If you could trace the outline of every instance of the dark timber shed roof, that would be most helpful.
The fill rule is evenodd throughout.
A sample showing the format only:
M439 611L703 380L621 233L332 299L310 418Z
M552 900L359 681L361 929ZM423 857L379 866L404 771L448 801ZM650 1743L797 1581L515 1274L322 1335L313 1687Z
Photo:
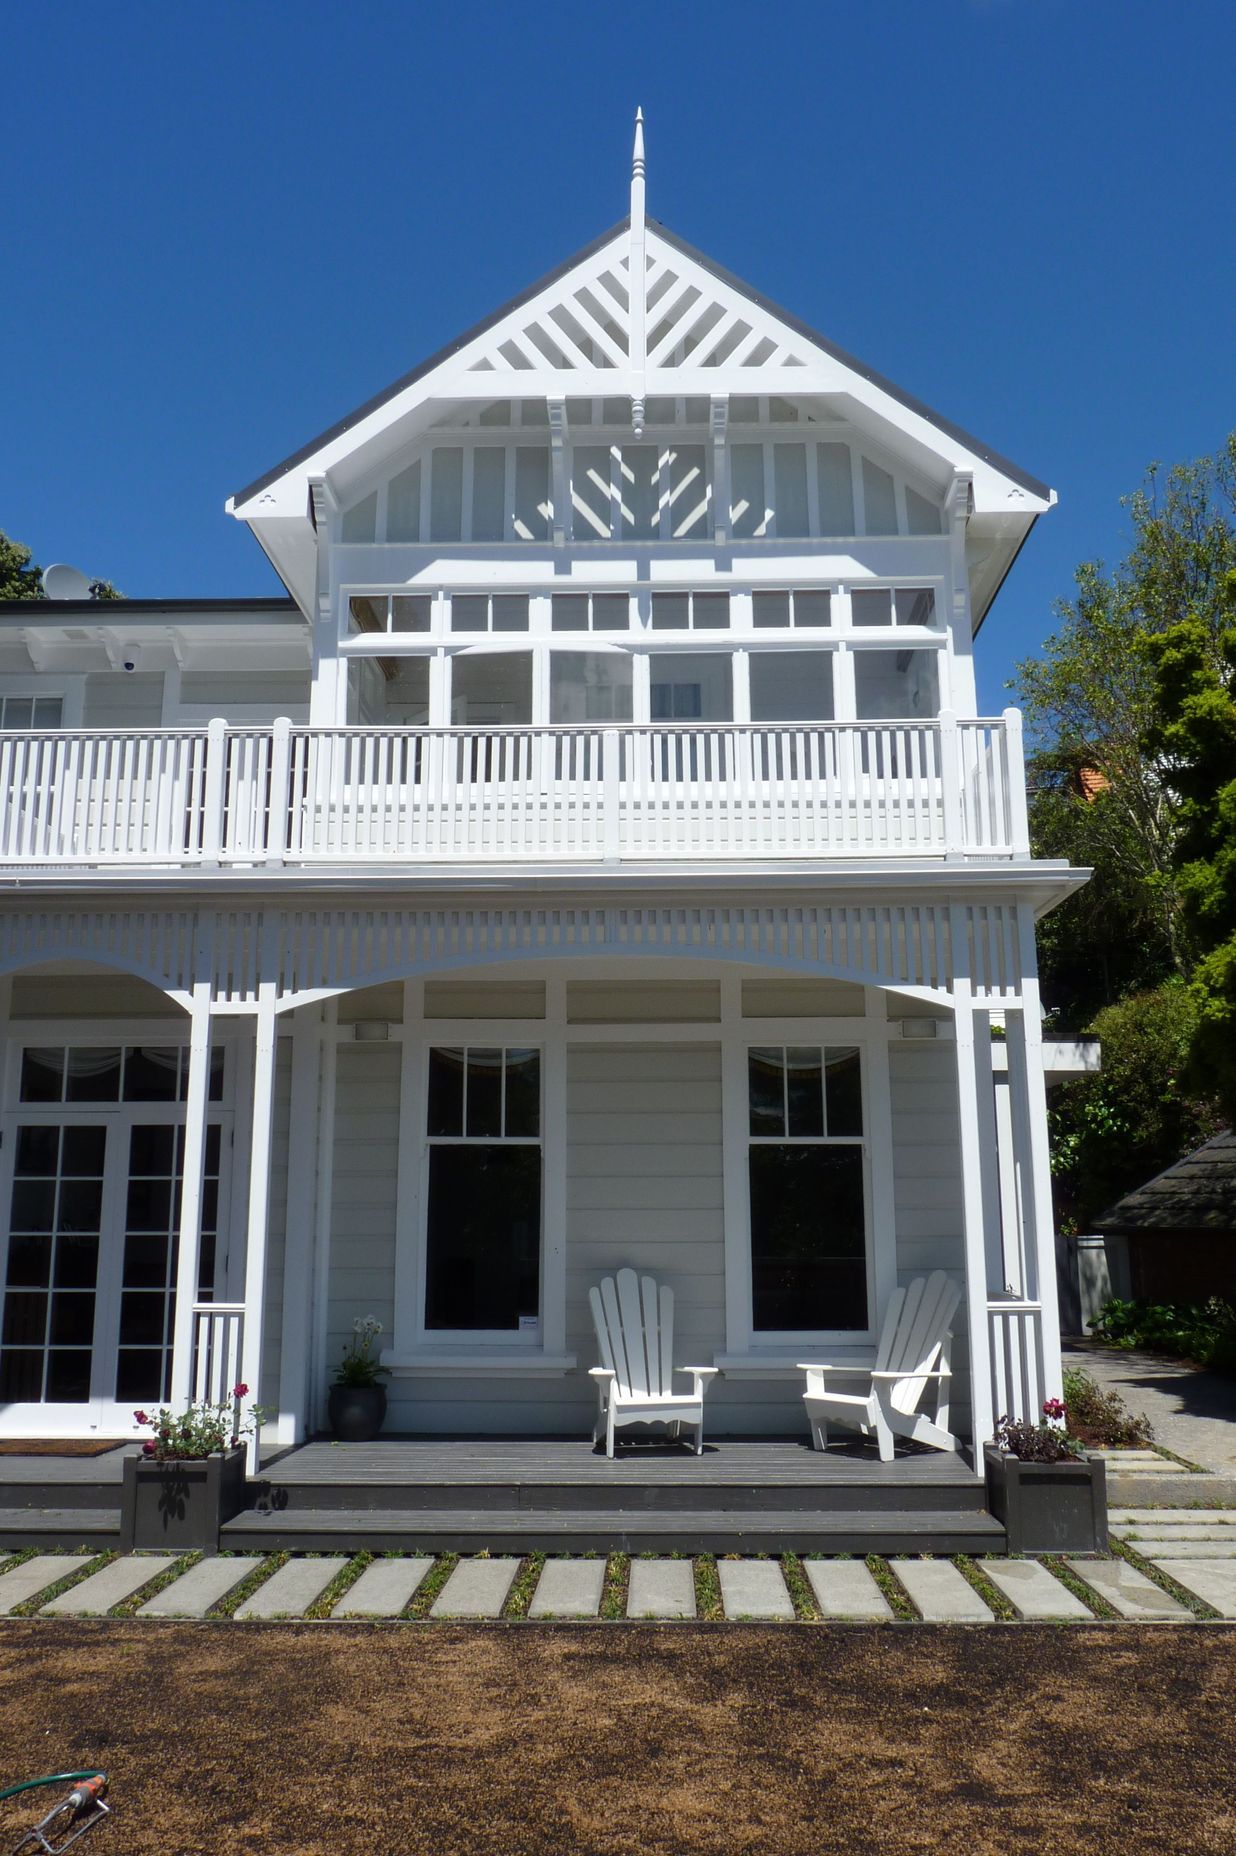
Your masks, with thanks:
M1100 1234L1217 1233L1236 1232L1236 1132L1225 1130L1188 1156L1127 1195L1095 1222Z

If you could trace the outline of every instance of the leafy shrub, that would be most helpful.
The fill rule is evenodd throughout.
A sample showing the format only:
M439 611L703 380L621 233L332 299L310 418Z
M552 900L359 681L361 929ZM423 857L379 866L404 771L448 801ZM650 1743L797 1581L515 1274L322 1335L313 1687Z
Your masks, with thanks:
M1103 1390L1091 1375L1080 1369L1067 1369L1064 1374L1064 1400L1068 1434L1089 1447L1134 1448L1149 1446L1153 1440L1153 1428L1144 1414L1133 1416L1118 1393Z
M1011 1454L1023 1461L1051 1464L1071 1460L1082 1455L1082 1445L1067 1435L1064 1425L1065 1408L1059 1400L1051 1399L1044 1404L1044 1419L1032 1424L1028 1419L1015 1419L1005 1416L998 1421L994 1440L998 1448Z
M1215 1296L1204 1303L1161 1303L1113 1298L1104 1303L1092 1328L1093 1335L1118 1347L1146 1349L1195 1362L1222 1372L1236 1374L1236 1312L1229 1303Z

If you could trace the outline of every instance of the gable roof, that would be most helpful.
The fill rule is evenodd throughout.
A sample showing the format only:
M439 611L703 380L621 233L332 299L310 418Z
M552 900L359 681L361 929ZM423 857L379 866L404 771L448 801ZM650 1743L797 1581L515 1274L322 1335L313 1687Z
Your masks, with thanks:
M1099 1234L1123 1234L1214 1231L1236 1233L1236 1131L1226 1130L1122 1199L1094 1223Z
M1053 494L1050 487L879 373L651 217L647 229L696 266L917 417L956 442L1035 497L1050 502ZM285 474L293 470L421 380L597 255L630 228L629 215L337 422L306 443L235 494L231 501L237 509ZM785 382L785 391L792 390L792 376ZM500 375L494 381L498 388L505 377Z

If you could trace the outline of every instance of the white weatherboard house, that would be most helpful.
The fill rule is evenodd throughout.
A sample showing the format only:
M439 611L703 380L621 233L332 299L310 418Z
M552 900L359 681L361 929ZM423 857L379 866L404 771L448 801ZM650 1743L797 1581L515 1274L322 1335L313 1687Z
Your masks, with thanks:
M358 1316L381 1320L394 1433L588 1436L593 1420L591 1286L629 1264L675 1290L678 1361L719 1369L706 1404L711 1435L806 1434L798 1360L868 1360L892 1289L939 1267L960 1285L953 1426L982 1440L1001 1410L1034 1411L1060 1378L1035 921L1086 874L1030 857L1018 714L976 714L973 639L1051 490L838 349L646 216L639 132L629 216L554 272L230 500L287 586L287 599L18 603L0 614L0 1013L5 1045L0 1163L0 1433L132 1437L134 1407L186 1396L231 1349L269 1409L266 1449L321 1429L328 1380Z

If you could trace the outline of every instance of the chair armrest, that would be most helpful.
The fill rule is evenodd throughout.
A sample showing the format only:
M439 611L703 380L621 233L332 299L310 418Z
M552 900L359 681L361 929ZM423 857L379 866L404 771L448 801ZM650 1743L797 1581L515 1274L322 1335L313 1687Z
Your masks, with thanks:
M951 1369L938 1369L928 1370L916 1368L904 1368L896 1371L872 1370L869 1376L874 1380L889 1380L894 1381L910 1378L937 1379L951 1379Z
M595 1379L604 1379L612 1381L616 1380L617 1375L614 1370L601 1367L595 1367L588 1370L589 1376Z
M829 1373L841 1376L872 1376L873 1368L860 1364L836 1365L798 1362L794 1369L798 1371L825 1374ZM899 1377L903 1375L893 1375Z
M719 1369L690 1366L686 1366L673 1369L678 1373L689 1374L697 1378L708 1379L717 1376Z

